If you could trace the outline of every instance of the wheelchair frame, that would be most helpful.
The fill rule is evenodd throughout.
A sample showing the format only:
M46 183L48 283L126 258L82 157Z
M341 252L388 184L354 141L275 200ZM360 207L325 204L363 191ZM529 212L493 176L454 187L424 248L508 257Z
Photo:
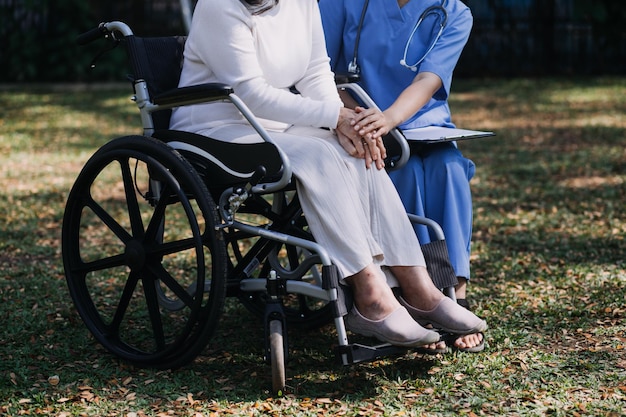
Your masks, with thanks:
M172 368L184 365L196 357L214 334L226 296L238 296L252 312L263 316L265 332L265 357L272 367L272 389L280 394L286 385L285 364L288 355L287 328L288 323L315 327L332 320L337 331L336 355L343 366L403 352L408 349L385 344L367 345L349 343L343 317L349 311L337 271L325 249L312 240L296 198L284 197L292 181L289 161L241 99L227 85L209 84L180 88L175 85L163 92L152 91L149 81L142 77L142 44L125 23L116 21L103 23L78 37L78 44L85 44L104 37L116 44L125 41L133 70L133 98L140 112L143 134L116 138L100 148L84 166L69 194L63 221L62 251L66 278L72 299L81 317L95 338L115 355L138 366ZM155 115L165 110L209 101L227 101L233 104L257 131L277 167L269 172L266 166L251 165L245 170L226 167L220 156L231 155L238 145L226 144L196 134L157 129ZM99 178L117 172L118 164L123 191L100 198ZM388 164L393 167L403 165L409 157L408 143L397 129L391 137L398 151ZM214 165L236 174L234 183L216 190L211 181ZM189 234L170 239L168 228L172 217L189 225ZM409 214L410 221L430 226L441 243L444 239L443 232L435 221ZM268 224L256 225L239 219L239 212L272 217ZM369 106L376 106L358 85L347 83L338 85L355 93ZM238 249L241 239L257 239L249 250L242 254ZM453 279L438 285L454 298ZM318 310L308 310L309 298L322 304ZM285 297L296 297L296 308L284 304ZM279 250L287 253L287 266L279 258ZM85 255L89 251L96 252L102 247L106 255ZM143 317L145 327L132 328ZM195 278L183 273L179 269L195 272ZM117 293L109 294L107 285L117 288ZM256 200L271 195L271 202ZM92 230L99 231L98 237L90 236ZM145 166L146 177L139 178ZM141 184L147 184L144 192L140 191ZM151 335L142 335L143 328ZM92 243L101 239L105 244ZM175 58L182 61L182 53Z

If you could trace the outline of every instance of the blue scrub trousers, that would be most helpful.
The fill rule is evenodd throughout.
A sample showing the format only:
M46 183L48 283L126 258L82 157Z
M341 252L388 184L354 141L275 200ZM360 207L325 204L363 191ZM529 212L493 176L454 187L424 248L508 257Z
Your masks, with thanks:
M440 225L444 232L452 266L459 277L470 278L470 249L472 229L472 201L469 183L475 172L475 166L473 162L462 155L453 142L439 144L425 145L417 151L413 152L405 166L390 172L390 177L396 187L407 212L432 219ZM425 244L431 241L428 228L422 225L414 225L420 243Z

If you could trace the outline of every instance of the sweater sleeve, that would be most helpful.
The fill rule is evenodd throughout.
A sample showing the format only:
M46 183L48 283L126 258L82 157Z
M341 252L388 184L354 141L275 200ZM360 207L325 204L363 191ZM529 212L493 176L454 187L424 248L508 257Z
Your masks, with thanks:
M301 62L293 63L303 67L303 73L291 71L291 62L279 75L285 75L285 85L270 82L263 69L259 49L259 29L254 18L239 1L207 0L198 3L194 15L194 21L187 45L186 57L191 61L190 65L206 65L218 81L232 86L235 92L248 106L256 116L267 119L295 125L322 127L336 127L341 102L336 92L327 57L320 48L324 43L316 0L284 0L278 13L288 13L277 22L293 22L288 26L273 26L271 37L282 31L296 31L292 36L310 47L312 40L313 48L308 63ZM295 85L305 94L293 94L288 87ZM280 50L281 58L290 57Z
M311 10L311 22L312 44L311 56L307 70L304 76L296 85L297 88L303 96L327 102L335 102L341 105L334 79L334 75L330 67L330 59L328 55L319 7L313 2L313 10Z

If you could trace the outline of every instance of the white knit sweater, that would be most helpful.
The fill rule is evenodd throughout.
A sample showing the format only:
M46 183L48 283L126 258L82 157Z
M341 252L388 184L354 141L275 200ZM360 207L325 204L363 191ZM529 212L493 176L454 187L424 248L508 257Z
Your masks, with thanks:
M283 130L292 125L334 128L337 124L341 102L337 93L329 64L319 12L316 0L281 0L276 7L260 15L253 16L239 0L199 0L195 9L192 25L185 49L184 63L179 86L185 86L211 82L218 82L230 85L238 96L247 104L255 115L263 119L261 123L271 130ZM171 128L175 129L198 132L226 123L245 123L233 104L221 102L178 108L172 114ZM294 94L289 90L293 85L301 94Z

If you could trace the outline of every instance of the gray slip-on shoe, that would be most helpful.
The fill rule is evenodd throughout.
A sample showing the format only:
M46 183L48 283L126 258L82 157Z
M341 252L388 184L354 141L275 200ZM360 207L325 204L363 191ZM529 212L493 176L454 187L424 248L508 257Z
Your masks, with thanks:
M399 346L408 347L412 347L421 346L439 341L440 335L435 331L426 329L414 320L404 307L399 307L383 319L379 320L371 320L364 317L354 305L352 309L344 320L347 328L351 331L369 337L374 337L384 342Z
M400 296L398 298L401 304L405 307L412 318L423 326L430 325L437 329L456 334L469 334L487 331L487 323L468 310L460 306L451 299L447 297L443 298L438 305L431 310L427 311L418 309L410 305Z

